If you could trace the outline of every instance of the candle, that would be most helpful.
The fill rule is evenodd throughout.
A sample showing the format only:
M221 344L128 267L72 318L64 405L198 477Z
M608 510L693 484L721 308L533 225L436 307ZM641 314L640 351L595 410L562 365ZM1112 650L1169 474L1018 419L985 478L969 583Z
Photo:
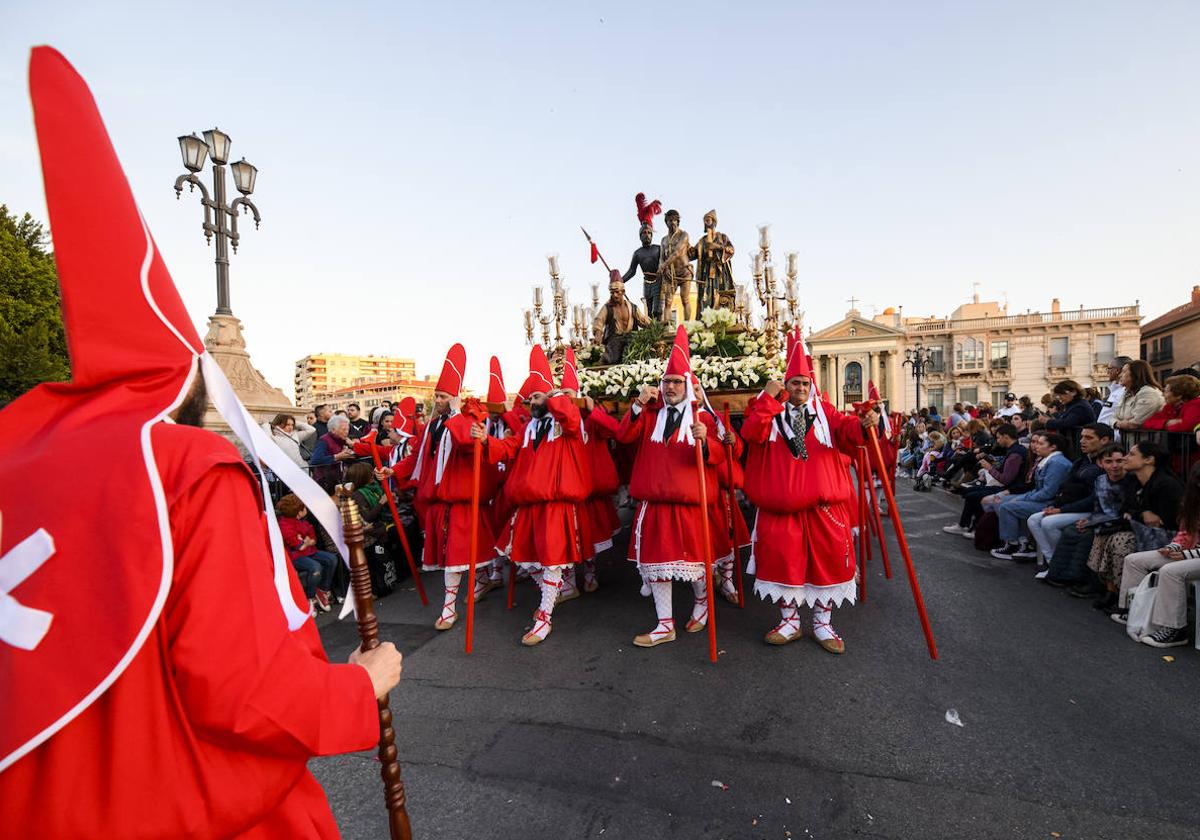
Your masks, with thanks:
M592 294L593 306L599 306L599 283L592 283L591 286Z
M541 307L543 302L542 289L540 286L535 286L533 290L534 294L534 301L535 307Z
M551 275L554 276L558 275L559 271L558 262L558 255L552 254L547 257L549 265L549 270Z
M786 288L787 296L790 301L794 302L796 298L796 285L793 277L789 276L786 282Z
M796 275L798 271L798 252L792 252L787 253L788 275Z
M527 330L531 330L533 325L532 316L532 312L528 309L524 309L524 318L525 326Z
M763 272L763 256L761 251L759 251L754 253L754 269L753 273L760 276Z
M769 236L769 232L770 224L768 223L760 226L758 228L760 236L759 243L759 247L763 249L769 249L770 245Z
M767 285L769 289L774 289L774 268L773 264L767 264L765 268L765 276Z

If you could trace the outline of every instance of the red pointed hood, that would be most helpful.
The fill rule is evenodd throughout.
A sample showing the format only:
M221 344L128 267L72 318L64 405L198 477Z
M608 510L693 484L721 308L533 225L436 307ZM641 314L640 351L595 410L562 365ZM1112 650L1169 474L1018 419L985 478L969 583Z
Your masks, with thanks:
M440 376L435 386L435 390L444 392L457 397L461 391L466 364L466 355L464 347L456 342L447 352Z
M560 382L560 388L573 391L577 396L580 391L580 385L574 349L569 346L565 352L564 366Z
M868 380L868 399L877 402L881 402L881 396L873 380Z
M415 424L416 402L415 398L411 396L403 397L393 411L394 418L394 428L398 433L412 436L415 432Z
M489 384L486 401L489 403L498 404L504 403L506 399L506 393L504 385L502 372L499 360L496 356L492 356L490 362Z
M531 349L529 364L529 374L521 390L522 399L527 399L534 393L540 392L547 393L554 390L553 376L549 362L541 345L537 344Z
M682 324L678 326L673 346L663 376L681 376L685 378L690 378L691 370L689 342L686 328Z
M797 327L788 333L787 342L787 364L784 376L784 382L798 376L814 379L811 357L808 353L807 347L799 328Z

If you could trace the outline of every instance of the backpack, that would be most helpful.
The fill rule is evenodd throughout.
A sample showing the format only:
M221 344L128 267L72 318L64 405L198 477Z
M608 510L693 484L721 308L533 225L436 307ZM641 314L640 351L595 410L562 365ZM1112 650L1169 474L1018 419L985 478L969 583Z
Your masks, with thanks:
M993 511L986 511L976 522L974 530L974 545L977 550L988 551L1002 546L999 536L998 524L998 515Z

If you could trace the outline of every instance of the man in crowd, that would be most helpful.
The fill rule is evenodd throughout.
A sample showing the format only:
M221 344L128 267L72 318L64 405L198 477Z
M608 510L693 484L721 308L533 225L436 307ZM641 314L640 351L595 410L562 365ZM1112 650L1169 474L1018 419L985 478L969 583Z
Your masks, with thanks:
M1019 415L1021 411L1020 407L1017 403L1017 398L1015 393L1009 392L1004 395L1003 405L996 412L997 417L1009 420L1013 417Z
M866 431L881 420L877 409L871 408L860 418L840 413L815 394L811 361L798 328L788 336L785 382L771 381L749 405L741 432L749 447L746 468L746 494L758 508L748 572L756 576L754 592L766 600L779 603L783 620L764 638L769 644L784 645L802 636L798 606L803 602L811 608L814 639L827 651L840 655L845 649L844 642L831 625L832 608L856 600L856 566L852 530L856 497L843 456L854 457L866 440Z
M347 407L347 415L349 422L349 434L348 436L350 440L357 440L365 436L370 426L369 422L365 417L361 416L361 409L358 403L351 402Z
M517 566L540 578L541 602L533 617L533 627L522 637L522 645L538 646L551 632L553 610L561 592L563 571L582 560L578 510L590 492L590 469L582 438L582 418L572 399L553 386L551 367L540 344L531 349L528 380L522 390L527 393L531 418L519 440L515 435L501 440L487 436L485 426L478 422L471 430L472 437L485 442L489 463L512 461L506 480L507 495L515 509L506 545L496 546Z
M1120 519L1126 482L1125 453L1119 444L1111 443L1100 448L1096 455L1101 471L1093 484L1092 505L1082 516L1077 514L1073 526L1060 530L1058 540L1050 557L1047 575L1039 580L1052 586L1063 587L1074 584L1084 584L1081 597L1091 597L1094 593L1092 588L1091 573L1086 564L1096 530Z
M697 397L693 384L687 332L681 324L678 331L659 387L645 386L620 424L618 442L637 446L629 492L640 501L635 514L633 534L629 542L629 560L635 562L654 603L658 621L650 632L636 636L633 642L638 647L651 647L676 640L671 598L671 580L690 581L695 597L687 632L699 632L707 626L709 608L704 560L709 551L718 564L732 558L732 549L720 509L719 483L715 468L726 460L713 416L694 405ZM694 451L701 446L706 494L702 499ZM704 545L702 517L708 517L710 544Z
M331 408L325 404L318 404L314 408L313 415L316 418L312 424L316 431L316 438L323 437L328 431L327 425L329 420L333 413Z
M48 838L151 837L330 838L338 832L323 791L305 766L312 756L366 749L380 739L377 702L400 680L401 658L389 642L340 666L329 664L258 483L229 442L200 428L208 395L245 445L281 474L331 526L337 515L328 499L254 424L242 425L243 409L203 345L137 209L87 86L60 54L44 46L33 51L30 81L73 377L71 382L37 386L4 409L0 489L6 572L0 615L0 719L0 811L10 834ZM72 473L72 504L54 504L71 457L55 436L102 435L105 445L90 456L91 469ZM104 563L89 562L103 533ZM18 428L35 435L16 444Z

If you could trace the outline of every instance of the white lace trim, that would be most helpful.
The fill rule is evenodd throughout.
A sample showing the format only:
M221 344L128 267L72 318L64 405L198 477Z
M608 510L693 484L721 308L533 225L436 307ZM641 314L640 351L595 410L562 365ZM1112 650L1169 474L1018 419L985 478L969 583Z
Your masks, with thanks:
M760 580L755 580L754 593L765 600L772 602L793 603L803 603L810 607L817 603L833 602L834 606L841 607L844 602L852 605L856 602L857 590L856 578L846 582L829 586L818 586L810 584L795 586Z
M703 580L705 576L705 564L701 562L685 561L680 560L651 564L639 564L638 570L645 581L660 581L671 580L690 581ZM714 562L714 569L717 564L732 561L732 553Z

